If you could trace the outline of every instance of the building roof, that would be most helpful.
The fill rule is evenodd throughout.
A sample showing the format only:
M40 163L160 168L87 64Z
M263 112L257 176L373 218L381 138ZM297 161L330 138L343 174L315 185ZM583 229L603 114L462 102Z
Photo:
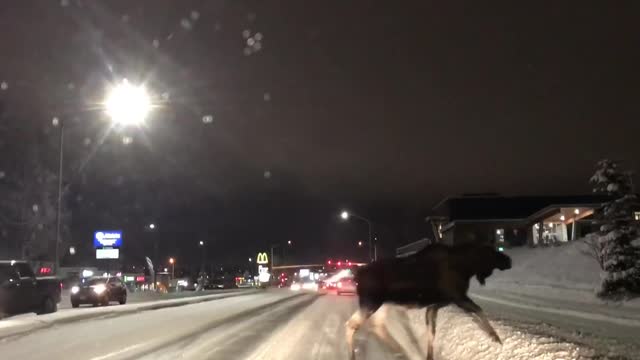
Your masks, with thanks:
M470 196L448 197L436 205L433 210L436 215L446 216L449 221L470 221L475 220L479 221L495 219L508 220L526 219L537 213L545 212L545 209L573 206L588 206L595 207L609 200L609 197L600 195L554 196L518 196L508 197L496 195L479 195L477 196Z

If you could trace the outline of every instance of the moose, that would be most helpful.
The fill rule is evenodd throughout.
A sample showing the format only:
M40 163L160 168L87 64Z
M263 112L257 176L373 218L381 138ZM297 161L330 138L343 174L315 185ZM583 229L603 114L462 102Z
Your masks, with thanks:
M495 341L501 343L500 339L481 308L467 296L471 277L475 276L482 286L495 269L506 270L511 268L511 258L489 245L464 245L448 246L441 244L431 244L413 255L403 258L392 258L374 262L360 269L356 274L357 292L359 299L359 308L345 324L347 343L351 359L355 359L354 336L358 329L384 304L395 304L405 309L414 308L426 308L427 360L433 360L433 341L435 337L437 313L439 308L452 304L456 305L472 316L481 329ZM402 351L401 346L391 337L382 320L373 326L373 331L383 342L397 352Z

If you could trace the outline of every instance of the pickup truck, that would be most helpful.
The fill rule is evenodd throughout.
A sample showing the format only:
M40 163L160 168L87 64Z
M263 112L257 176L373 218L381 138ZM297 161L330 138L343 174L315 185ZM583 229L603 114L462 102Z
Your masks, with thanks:
M8 260L10 261L0 261L0 318L4 315L10 315L22 313L35 312L39 314L51 313L57 311L57 305L60 301L61 297L61 283L56 277L36 277L30 265L24 261Z

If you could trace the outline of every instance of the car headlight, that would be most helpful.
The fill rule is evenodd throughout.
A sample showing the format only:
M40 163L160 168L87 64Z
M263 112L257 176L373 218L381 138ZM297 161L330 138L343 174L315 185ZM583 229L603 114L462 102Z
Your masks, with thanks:
M73 286L71 289L71 293L74 294L78 293L79 291L79 287L77 286Z
M292 284L290 288L291 290L296 291L300 290L300 285L298 284Z
M99 294L103 293L106 289L106 286L102 284L97 284L99 285L92 286L93 289L95 293Z

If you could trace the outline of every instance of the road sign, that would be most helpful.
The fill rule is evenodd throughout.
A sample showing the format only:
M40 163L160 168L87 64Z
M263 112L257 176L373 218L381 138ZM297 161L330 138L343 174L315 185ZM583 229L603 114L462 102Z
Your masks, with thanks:
M114 249L108 248L106 249L96 249L96 259L118 259L119 257L119 249Z
M120 248L122 244L122 231L118 230L114 230L110 231L96 231L94 234L94 248L98 249L107 248Z

